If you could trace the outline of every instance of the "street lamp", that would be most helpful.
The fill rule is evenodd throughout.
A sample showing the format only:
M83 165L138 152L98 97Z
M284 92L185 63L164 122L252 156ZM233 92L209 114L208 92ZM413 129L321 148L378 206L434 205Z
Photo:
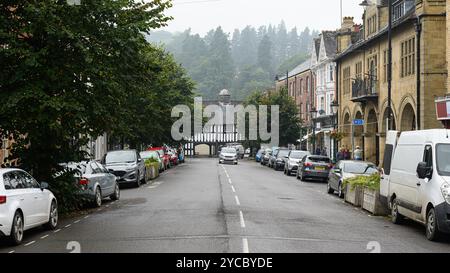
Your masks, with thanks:
M310 111L311 121L312 130L313 136L313 149L311 154L315 154L316 147L316 143L315 130L316 129L315 120L317 116L317 112L318 113L315 107L312 107Z
M339 104L335 99L330 105L332 112L332 122L333 130L336 130L336 121L338 114L339 108ZM333 148L332 150L330 145L330 151L332 151L332 153L331 158L334 159L337 153L337 149L336 151L337 145L337 141L335 138L333 142L334 143ZM330 143L331 143L331 137L330 139Z

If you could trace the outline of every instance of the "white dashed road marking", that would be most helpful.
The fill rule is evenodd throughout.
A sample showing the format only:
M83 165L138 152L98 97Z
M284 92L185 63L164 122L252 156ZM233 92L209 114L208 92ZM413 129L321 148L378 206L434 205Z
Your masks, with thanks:
M249 253L248 240L247 238L243 238L243 253Z
M49 235L45 235L41 237L40 238L40 239L44 239L48 237L49 237Z
M58 229L53 232L56 233L57 233L61 231L61 229Z
M235 186L231 186L231 188L234 194L235 192L236 194L236 191L234 187Z
M242 211L239 212L240 216L240 223L242 228L243 228L247 227L245 226L245 222Z
M239 207L241 205L239 200L238 196L235 196L236 203Z
M16 252L13 250L7 253L11 254Z
M64 228L68 228L72 225L70 224L69 224L64 227Z
M37 241L32 241L28 243L23 246L29 246L35 243Z
M80 222L80 220L76 220L75 222L74 220L74 224L76 224Z

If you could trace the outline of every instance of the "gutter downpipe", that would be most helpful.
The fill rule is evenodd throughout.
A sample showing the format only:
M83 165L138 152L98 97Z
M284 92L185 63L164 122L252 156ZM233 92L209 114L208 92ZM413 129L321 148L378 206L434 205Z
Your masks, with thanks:
M416 130L421 130L421 77L421 43L421 36L422 28L421 17L419 16L418 15L417 20L415 27L417 37L416 40L416 57L417 55L416 64L417 65L416 72L416 108L417 114L416 121L417 123Z

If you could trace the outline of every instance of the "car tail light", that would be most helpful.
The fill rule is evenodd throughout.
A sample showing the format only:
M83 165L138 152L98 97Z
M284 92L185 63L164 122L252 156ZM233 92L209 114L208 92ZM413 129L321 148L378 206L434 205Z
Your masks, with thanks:
M311 167L314 165L312 163L308 162L303 164L305 165L303 166L307 167Z
M7 197L5 196L0 196L0 204L5 204L7 200Z
M89 180L85 178L81 178L79 182L79 184L83 186L87 186L89 184Z

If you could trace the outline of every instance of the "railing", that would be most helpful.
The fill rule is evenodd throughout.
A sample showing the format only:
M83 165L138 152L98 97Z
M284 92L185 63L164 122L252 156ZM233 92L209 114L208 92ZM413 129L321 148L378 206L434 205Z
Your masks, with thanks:
M378 81L373 78L370 77L363 79L358 78L353 81L352 86L352 98L355 99L370 97L374 97L378 96L377 82Z

